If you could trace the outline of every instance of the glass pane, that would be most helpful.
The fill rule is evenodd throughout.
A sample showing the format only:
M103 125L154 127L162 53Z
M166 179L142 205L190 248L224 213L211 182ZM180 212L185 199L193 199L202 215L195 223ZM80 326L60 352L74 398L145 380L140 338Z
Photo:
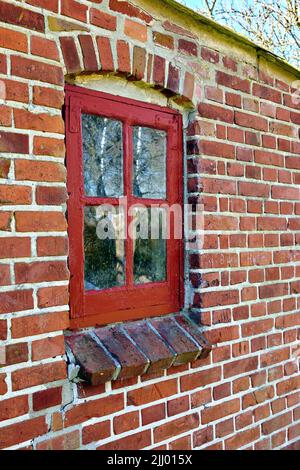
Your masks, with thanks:
M133 217L134 229L134 280L136 284L142 284L166 280L166 215L164 209L158 208L135 208Z
M124 211L119 207L113 207L108 206L90 207L85 207L84 212L84 242L85 264L85 290L100 290L112 287L124 285L125 281L125 220Z
M167 135L165 131L158 130L144 127L134 127L133 131L134 139L134 195L143 198L149 198L166 199L166 161Z
M82 114L83 161L84 165L84 177L85 195L93 197L118 197L123 195L123 152L122 129L122 122L99 116L87 114Z

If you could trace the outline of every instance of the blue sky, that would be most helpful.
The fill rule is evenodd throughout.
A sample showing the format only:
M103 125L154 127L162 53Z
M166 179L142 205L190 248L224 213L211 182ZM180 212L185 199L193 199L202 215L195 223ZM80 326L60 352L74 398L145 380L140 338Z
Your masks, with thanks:
M199 0L185 0L186 5L191 8L196 8L199 3L200 3Z

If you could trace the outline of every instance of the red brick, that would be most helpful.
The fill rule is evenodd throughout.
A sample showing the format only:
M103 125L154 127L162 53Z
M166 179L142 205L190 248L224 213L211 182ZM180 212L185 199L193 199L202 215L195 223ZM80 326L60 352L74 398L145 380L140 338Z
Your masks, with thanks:
M279 396L284 395L300 388L300 379L299 374L298 376L290 378L288 380L278 383L276 389L277 387L277 393Z
M244 182L239 182L239 194L245 196L264 197L268 197L269 195L270 189L269 185L260 183Z
M65 148L64 141L59 139L52 138L40 137L36 136L34 139L34 155L44 155L56 157L65 157ZM50 163L50 169L53 163L45 162L38 162L41 164L45 164ZM36 160L34 163L37 164Z
M278 122L271 122L269 126L269 131L274 134L277 134L290 137L293 137L297 139L298 135L297 127L296 126L292 126Z
M195 84L195 82L194 75L186 71L184 79L183 92L183 96L189 100L192 101L193 99Z
M1 428L0 443L0 448L4 449L19 443L27 441L44 434L48 431L48 427L44 417L39 417L24 421Z
M165 59L159 56L155 55L154 57L153 68L153 79L156 85L162 87L164 87L165 79Z
M27 2L28 4L44 8L44 9L49 10L54 12L58 12L58 0L27 0Z
M232 414L236 413L240 411L240 401L237 397L235 399L224 402L218 405L208 407L201 412L202 424L206 424L220 419Z
M272 329L273 327L273 320L271 319L266 319L264 320L257 320L252 322L246 323L242 326L242 332L243 336L254 336L268 331Z
M0 125L6 127L11 126L12 124L12 115L11 110L10 108L6 106L0 105Z
M262 423L262 430L263 434L269 434L273 433L273 432L285 427L292 422L292 415L291 411L288 412L283 414L279 416L268 421Z
M13 391L20 390L43 384L65 379L66 377L66 365L64 361L60 361L27 368L15 371L12 374L12 387Z
M11 59L12 75L22 77L27 79L36 80L57 85L63 85L64 81L63 71L61 67L56 66L39 61L26 58L18 56L12 56Z
M254 357L244 359L240 359L224 365L224 377L227 378L243 373L248 372L252 370L256 370L258 365L258 359L256 356Z
M62 400L62 390L61 386L56 388L51 388L33 393L32 398L33 406L33 410L35 411L39 411L56 406L60 405Z
M4 153L14 153L27 154L29 151L29 139L27 135L18 134L9 132L0 131L0 151Z
M44 21L44 17L42 14L11 4L0 1L0 17L3 22L41 32L44 32L45 28Z
M239 448L244 446L260 438L260 429L261 428L257 427L245 431L237 433L236 435L230 438L225 441L225 446L226 450L238 450Z
M143 426L153 423L153 422L162 420L166 417L165 403L163 403L156 405L151 405L150 407L142 409L142 422Z
M224 420L216 425L216 437L221 438L233 433L234 431L234 421L231 417L231 419Z
M24 415L29 412L28 400L28 396L26 395L25 395L5 400L0 401L0 413L1 421L2 421L14 418L20 416Z
M250 252L246 252L240 253L240 262L241 266L262 266L267 265L272 263L272 253L263 251L254 251Z
M236 289L232 291L229 290L225 291L220 291L203 293L200 298L198 294L195 295L195 302L194 300L195 305L200 303L204 308L229 305L239 303L239 293Z
M58 281L67 280L69 276L68 270L65 261L49 261L46 262L19 263L15 264L15 274L17 283L28 283L52 281Z
M213 388L213 396L215 401L217 401L227 397L231 395L231 385L230 383L227 383L219 385Z
M38 256L62 256L68 254L68 239L65 237L58 237L53 236L49 237L39 237L37 240L37 250Z
M22 232L30 232L32 231L37 232L60 231L66 231L66 222L64 214L60 212L16 212L15 219L16 217L16 227L17 231Z
M233 75L230 75L226 73L219 71L218 71L216 75L216 80L218 84L237 90L241 91L245 93L250 93L250 81L245 79L242 79Z
M279 199L292 200L292 201L300 199L300 192L298 188L295 188L291 186L272 186L272 198L277 199Z
M5 365L10 365L17 364L28 361L28 347L27 343L18 343L14 344L8 344L5 349L6 356Z
M139 427L139 413L138 411L134 411L118 416L116 416L113 421L113 425L114 433L117 434L121 434L137 428Z
M6 374L0 374L0 395L5 395L7 391L7 384L5 378L6 380Z
M268 129L268 123L266 119L250 114L243 113L239 111L235 111L235 123L240 126L259 130L263 131L267 131Z
M80 434L78 430L76 430L71 432L43 441L37 444L36 449L39 450L50 451L48 450L60 451L65 450L67 451L79 449L80 445Z
M206 155L218 156L221 157L226 158L233 159L235 155L235 149L233 145L222 143L202 140L199 148L200 152L205 154Z
M217 51L203 47L201 49L201 55L202 59L211 63L213 63L215 64L219 62L219 54Z
M141 450L151 445L151 430L144 430L146 431L139 432L118 440L115 440L103 445L98 446L97 450L115 451L132 450Z
M13 205L11 204L26 205L31 204L32 200L31 192L31 188L26 186L6 185L0 185L0 198L1 204L6 205L4 204Z
M52 357L62 356L65 352L65 348L64 339L62 335L60 336L50 337L48 338L32 342L32 360L37 361L48 358Z
M64 132L64 123L61 116L50 116L49 114L45 113L40 114L32 113L28 111L20 109L15 109L14 112L15 127L17 128L35 130L46 132L58 133L63 134Z
M119 393L121 394L107 396L104 398L94 400L79 404L66 412L65 419L65 423L67 426L71 426L87 421L92 418L103 417L119 411L123 410L124 406L124 397L123 393Z
M267 152L259 150L255 150L255 162L265 165L280 166L284 166L284 159L282 155L271 152Z
M10 170L11 164L11 160L6 158L0 158L0 178L7 178Z
M207 443L212 441L213 439L213 427L211 426L207 426L206 428L200 429L194 432L193 435L193 444L195 448L202 446Z
M84 445L92 442L96 442L105 438L110 437L110 422L108 421L103 421L105 422L98 423L93 425L85 426L82 431L82 441Z
M153 39L154 43L163 47L165 47L169 49L174 49L174 39L173 37L156 31L157 32L153 32Z
M15 312L32 309L34 305L33 303L32 290L14 290L16 291L4 292L0 293L0 314Z
M81 21L86 22L86 18L87 6L73 0L61 0L61 14L78 20Z
M12 318L12 338L20 338L58 331L67 329L69 324L69 312L52 312L38 315L34 315L20 318Z
M114 70L114 63L113 58L110 41L109 38L103 37L97 37L97 42L100 60L100 62L102 70L107 71L105 70L110 71Z
M186 416L185 417L176 419L172 421L166 423L154 429L154 442L160 442L174 436L178 435L196 428L199 426L199 413L194 413Z
M137 406L145 404L156 401L169 396L177 394L177 385L176 380L170 378L170 380L159 382L134 390L129 391L127 399L128 401L128 406L132 405Z
M117 25L117 19L116 17L101 10L98 10L94 8L91 8L90 13L90 20L91 24L92 24L103 29L106 29L112 31L116 31Z
M68 73L77 73L81 71L81 67L78 53L76 45L73 37L66 37L66 36L60 38L60 42L61 48L63 55L66 68Z
M191 450L191 436L185 436L183 437L170 442L169 445L169 450L173 451L184 450Z
M25 257L30 256L31 252L31 244L29 238L24 238L11 237L7 238L1 238L0 255L0 259L7 258L14 258ZM3 218L4 223L6 223L8 219ZM6 225L1 228L4 229L6 228ZM4 268L6 266L0 265ZM3 273L4 276L4 270Z
M197 56L198 52L198 48L196 43L189 41L185 39L179 39L178 42L178 48L180 52L183 52L189 55L193 56Z
M281 92L265 86L255 83L253 85L253 93L256 97L257 96L266 100L272 101L276 103L281 103L282 99L281 96Z
M117 43L118 68L118 71L122 73L130 74L131 70L130 52L129 45L127 42L122 40L118 40Z
M31 39L31 53L38 56L47 58L55 61L59 61L59 55L56 43L52 40L36 36L32 36Z
M200 116L215 120L222 121L230 123L233 123L234 113L231 109L229 109L210 104L202 103L201 103L198 108L198 109Z
M6 340L7 336L7 320L0 320L0 340Z
M85 70L90 72L94 71L98 71L98 67L94 45L92 38L90 35L80 35L78 36L82 52L83 57L84 67Z
M115 11L126 15L132 17L137 18L147 23L151 22L153 18L148 13L126 1L122 0L110 0L109 3L109 8L113 11Z
M180 35L193 38L196 38L195 33L194 35L191 31L181 27L176 24L172 23L169 21L165 21L163 24L163 28L166 30L174 33Z
M15 164L16 174L16 179L20 180L35 181L60 182L64 182L66 178L66 171L65 166L59 163L45 162L38 162L34 160L17 160Z
M177 398L168 401L167 404L167 410L168 416L174 416L174 415L182 413L189 410L189 398L188 396L185 396Z
M36 188L36 200L37 204L42 205L55 205L59 206L63 204L67 201L68 196L67 193L66 188L62 187L57 187L49 186L51 187L44 186L40 186Z
M141 80L144 78L146 63L146 53L145 49L135 46L133 50L133 68L132 72L135 77L139 80Z
M186 375L181 377L180 382L180 387L182 392L186 392L186 391L205 386L211 383L218 382L221 378L221 367L215 367L211 369Z
M64 92L50 88L39 86L33 86L33 103L38 105L47 106L53 108L61 109L64 101ZM52 143L54 148L54 145L60 148L64 141L59 141L56 139L35 136L34 139L34 149L39 148L43 148L41 144ZM39 155L64 156L60 154L58 155L50 153L36 153Z
M17 51L23 52L27 52L28 49L27 44L27 38L25 34L17 31L13 31L13 30L0 27L0 47ZM0 12L1 10L1 3L0 5Z
M135 39L142 42L146 42L147 40L147 27L144 25L131 20L125 18L125 22L124 31L125 35L133 39Z
M0 54L0 73L6 74L7 72L7 62L6 55L2 54Z
M278 284L275 284L264 286L259 287L259 295L261 299L276 297L280 297L288 294L288 284L280 283L282 284L276 283Z

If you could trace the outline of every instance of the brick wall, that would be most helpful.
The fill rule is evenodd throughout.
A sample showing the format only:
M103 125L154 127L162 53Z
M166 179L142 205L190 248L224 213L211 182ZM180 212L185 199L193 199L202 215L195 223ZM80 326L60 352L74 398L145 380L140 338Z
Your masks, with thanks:
M281 70L283 66L260 61L251 47L238 53L238 46L210 30L205 32L194 20L169 9L164 2L149 2L148 12L122 0L31 0L21 1L0 1L0 200L0 345L6 349L6 365L0 369L0 448L69 449L81 448L120 449L154 448L159 449L254 449L299 448L300 421L299 330L300 254L298 249L300 221L299 105L293 101L291 84L297 77ZM205 237L203 251L189 253L194 314L199 315L207 336L215 347L209 357L190 366L169 369L164 376L119 381L96 387L72 384L67 378L63 331L68 328L68 246L65 215L64 121L62 115L65 79L81 72L101 71L121 74L176 94L178 103L192 105L197 112L187 131L188 198L190 202L203 201L205 212Z

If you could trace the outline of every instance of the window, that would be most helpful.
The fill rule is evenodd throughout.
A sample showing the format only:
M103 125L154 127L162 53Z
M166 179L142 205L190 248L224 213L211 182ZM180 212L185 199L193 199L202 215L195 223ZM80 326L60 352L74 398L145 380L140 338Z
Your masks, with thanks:
M182 303L182 221L180 234L175 228L176 207L182 207L182 122L180 113L169 109L68 85L66 89L67 165L69 199L68 204L68 216L70 247L69 265L71 274L70 287L71 321L73 328L160 315L178 311Z

